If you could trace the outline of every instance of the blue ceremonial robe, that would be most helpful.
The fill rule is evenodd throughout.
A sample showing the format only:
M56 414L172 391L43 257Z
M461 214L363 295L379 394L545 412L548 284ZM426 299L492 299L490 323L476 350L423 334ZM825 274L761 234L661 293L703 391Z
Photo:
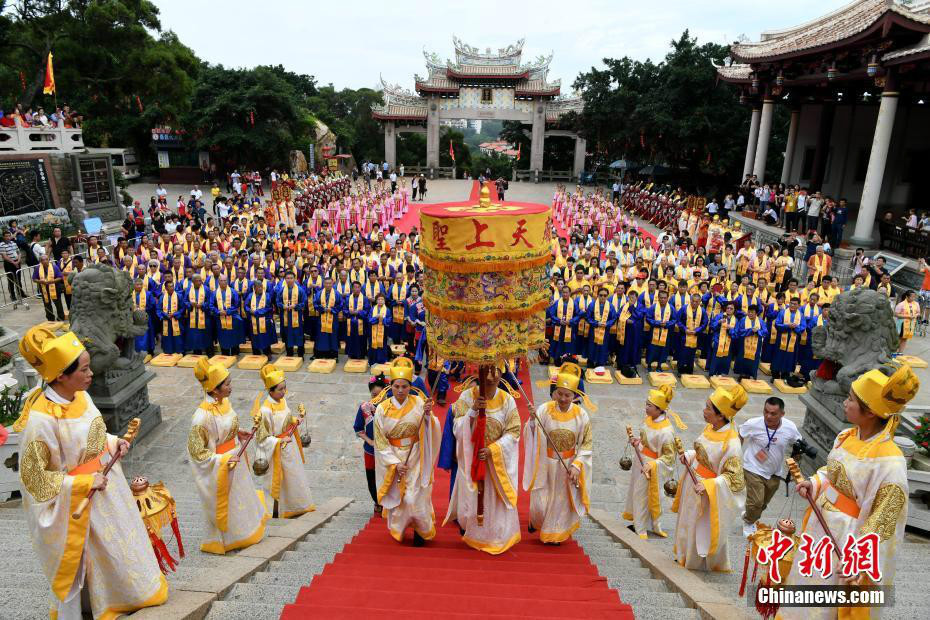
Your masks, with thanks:
M678 368L680 373L684 368L692 373L697 349L700 345L701 338L705 335L709 321L707 312L704 307L700 306L692 313L694 324L695 337L690 343L687 332L688 326L688 319L690 304L680 309L676 317L676 321L680 336L679 348L677 354Z
M335 289L327 290L323 289L317 293L314 302L315 309L320 316L321 327L315 343L315 354L322 353L331 353L338 354L339 348L339 325L338 316L342 309L342 299Z
M303 326L305 308L307 301L306 294L301 286L295 282L289 289L283 282L276 296L277 300L277 307L280 313L281 337L286 347L290 348L303 346L305 341L304 324ZM286 303L290 305L296 304L292 310L284 310ZM285 300L285 288L289 299Z
M271 345L278 342L275 325L273 318L274 312L273 297L271 291L265 289L260 296L253 289L245 303L245 309L251 325L250 338L254 355L270 349Z
M192 285L185 296L187 309L187 329L185 335L185 348L189 351L205 351L211 346L212 340L209 329L210 321L209 322L210 297L209 290L203 285L198 289ZM201 304L199 309L194 304Z
M316 310L314 302L317 294L322 288L323 277L319 275L314 283L309 275L303 283L304 290L307 298L307 302L305 306L304 333L310 340L315 342L318 336L320 327L320 321L319 314Z
M669 345L672 339L674 326L676 325L674 309L667 302L663 309L658 303L646 309L644 319L651 327L647 349L647 364L662 363L667 361Z
M800 310L791 313L790 309L786 308L779 313L775 320L775 325L778 335L771 366L773 373L787 374L794 372L797 361L797 350L800 339L800 334L805 331L805 323ZM792 323L797 323L796 328L789 327Z
M757 377L759 363L761 356L762 347L767 335L767 330L764 320L758 317L755 320L755 324L746 316L738 320L734 332L734 373L740 376L745 376L753 379Z
M617 318L614 309L609 300L602 303L598 298L590 304L586 314L586 319L590 327L590 334L587 355L589 367L605 366L608 362L611 342L610 331ZM600 315L600 322L597 320Z
M774 326L774 321L780 311L784 309L784 305L779 308L774 301L766 306L765 313L767 331L768 335L765 339L763 346L761 357L761 362L771 363L777 344L778 333Z
M615 350L617 367L636 367L640 362L641 358L640 354L641 348L640 340L642 333L643 314L640 308L628 304L619 306Z
M219 288L211 298L211 313L214 317L220 349L232 349L241 345L245 340L241 315L240 297L232 287L228 286L225 291ZM228 320L224 320L220 312L225 312Z
M392 344L403 344L405 341L405 304L407 297L408 285L405 283L398 286L397 283L393 283L386 289L388 298L385 303L391 307L392 317L389 333Z
M385 305L383 311L385 315L379 316L381 312L376 305L371 308L369 315L369 325L368 360L370 364L383 363L387 362L390 358L390 353L388 341L388 333L393 319L391 309ZM380 325L382 329L379 342L375 342L376 326Z
M156 341L156 325L157 321L156 312L158 297L146 291L136 291L134 290L132 294L134 303L136 308L143 306L147 319L147 329L143 334L135 338L135 350L139 352L144 352L153 353Z
M807 336L807 344L801 347L801 356L799 362L801 366L801 374L805 379L809 379L812 372L816 371L823 360L814 356L811 342L813 329L817 326L823 324L824 320L822 313L818 313L815 317L805 322L805 329Z
M437 466L450 472L449 495L451 499L451 494L454 487L457 471L456 439L453 432L454 422L454 415L451 404L446 411L440 448Z
M186 307L182 295L175 291L170 297L166 294L160 299L157 309L157 314L162 323L161 347L164 353L172 354L177 353L184 353L184 335L185 323L184 319ZM170 312L171 300L175 300L175 312Z
M574 336L580 316L575 310L576 306L575 301L571 299L566 301L561 299L550 305L547 314L548 319L553 326L553 332L550 341L549 354L551 362L558 363L565 356L574 354ZM572 309L572 316L568 319L569 305ZM566 325L562 325L562 318L566 318Z
M725 313L720 313L712 319L710 328L711 336L710 349L708 353L706 369L708 376L729 375L730 367L734 346L733 341L737 320L735 316L727 317Z
M353 294L346 296L343 301L342 310L347 322L346 353L350 359L363 359L366 355L368 335L367 331L370 308L370 304L363 294L359 293L357 297Z

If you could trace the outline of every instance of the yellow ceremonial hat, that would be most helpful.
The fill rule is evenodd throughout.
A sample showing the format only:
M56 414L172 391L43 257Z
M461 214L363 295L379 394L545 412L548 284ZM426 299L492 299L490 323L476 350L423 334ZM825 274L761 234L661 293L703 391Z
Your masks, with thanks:
M570 362L567 362L562 364L555 378L555 388L564 388L574 392L578 392L582 371L578 365Z
M728 420L732 420L748 401L748 394L742 386L738 384L729 389L718 388L711 394L710 399L713 404L722 415Z
M229 371L223 364L210 364L206 357L201 357L194 369L195 378L199 381L206 393L213 391L218 386L229 376Z
M412 383L414 376L414 366L412 361L408 358L401 357L394 360L389 371L390 380L393 381L398 379L402 379Z
M903 364L889 377L879 369L873 369L863 374L852 383L852 391L868 408L871 412L883 419L899 413L910 400L915 397L919 389L919 380L909 365Z
M650 390L648 394L647 401L659 409L663 411L667 410L674 396L674 390L672 386L666 384L659 386L655 389Z
M269 390L282 383L285 381L285 376L284 372L272 364L267 364L260 369L260 376L263 381L265 388Z
M19 350L23 357L42 377L45 382L53 382L86 350L74 332L70 331L56 337L52 331L44 327L34 326L27 331L20 341Z

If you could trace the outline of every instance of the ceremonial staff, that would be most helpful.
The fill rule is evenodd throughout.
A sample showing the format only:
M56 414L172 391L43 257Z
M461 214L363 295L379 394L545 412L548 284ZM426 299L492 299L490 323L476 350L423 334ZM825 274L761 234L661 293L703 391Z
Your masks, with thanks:
M815 500L808 494L806 498L814 514L818 520L822 528L833 544L833 549L839 559L842 561L842 557L839 544L826 522L819 506L817 506ZM797 462L792 457L786 457L786 463L790 473L796 484L800 485L804 480Z
M560 452L556 447L548 431L539 419L536 413L536 407L523 388L520 382L512 371L508 369L506 373L511 377L526 401L531 415L545 436L549 445L557 456L559 461L571 481L571 473ZM573 482L575 487L579 488L579 482ZM524 356L524 363L528 364L528 360Z
M127 443L131 444L141 424L140 418L133 418L128 424L126 434L122 437ZM76 510L72 515L72 519L79 519L89 505L91 499L97 491L97 488L92 488L87 495L81 502ZM107 464L101 472L104 479L115 464L121 457L122 453L118 452Z
M626 429L629 444L633 447L636 454L642 470L644 475L648 477L647 470L638 446L633 444L633 432L632 427L628 425Z
M698 481L696 475L684 458L684 449L680 438L676 437L674 439L676 450L686 469L691 478L696 490L699 489L703 490L703 486Z
M251 413L253 421L253 427L250 433L246 439L242 444L236 455L228 461L227 465L230 470L234 468L238 463L241 457L245 452L249 444L255 435L261 423L260 402L261 397L260 396L255 399Z

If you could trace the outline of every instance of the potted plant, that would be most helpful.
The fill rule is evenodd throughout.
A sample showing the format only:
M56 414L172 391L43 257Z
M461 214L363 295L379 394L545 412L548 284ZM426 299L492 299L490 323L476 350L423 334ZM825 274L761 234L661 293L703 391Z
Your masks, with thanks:
M5 443L0 446L0 501L6 500L11 493L19 490L19 467L20 433L14 432L11 427L20 414L26 392L25 388L14 385L6 385L0 392L0 426L4 426L9 434Z
M7 351L14 353L18 350L19 335L14 331L4 327L0 326L0 350Z
M914 439L917 449L914 454L912 462L912 468L919 471L930 471L930 415L925 414L920 417L915 426Z
M13 368L13 353L6 351L0 351L0 374L12 372Z

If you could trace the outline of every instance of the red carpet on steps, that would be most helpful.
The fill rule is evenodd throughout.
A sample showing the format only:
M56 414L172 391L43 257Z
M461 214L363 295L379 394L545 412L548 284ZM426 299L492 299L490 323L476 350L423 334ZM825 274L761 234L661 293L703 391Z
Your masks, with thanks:
M296 601L283 609L281 618L285 620L316 618L356 620L377 615L407 619L546 618L634 618L631 607L621 602L616 590L610 589L582 548L572 541L556 546L542 545L537 535L526 532L530 496L521 490L518 502L522 541L503 554L492 556L465 546L455 524L440 527L448 506L449 473L438 468L435 478L433 500L437 523L437 536L420 548L412 547L412 534L409 529L402 545L391 539L382 518L373 518L297 596ZM532 383L525 367L519 374L525 388L532 397ZM521 418L525 421L529 414L525 400L518 399ZM435 406L435 414L444 422L446 407ZM450 404L458 394L449 389ZM359 471L359 484L364 484Z

